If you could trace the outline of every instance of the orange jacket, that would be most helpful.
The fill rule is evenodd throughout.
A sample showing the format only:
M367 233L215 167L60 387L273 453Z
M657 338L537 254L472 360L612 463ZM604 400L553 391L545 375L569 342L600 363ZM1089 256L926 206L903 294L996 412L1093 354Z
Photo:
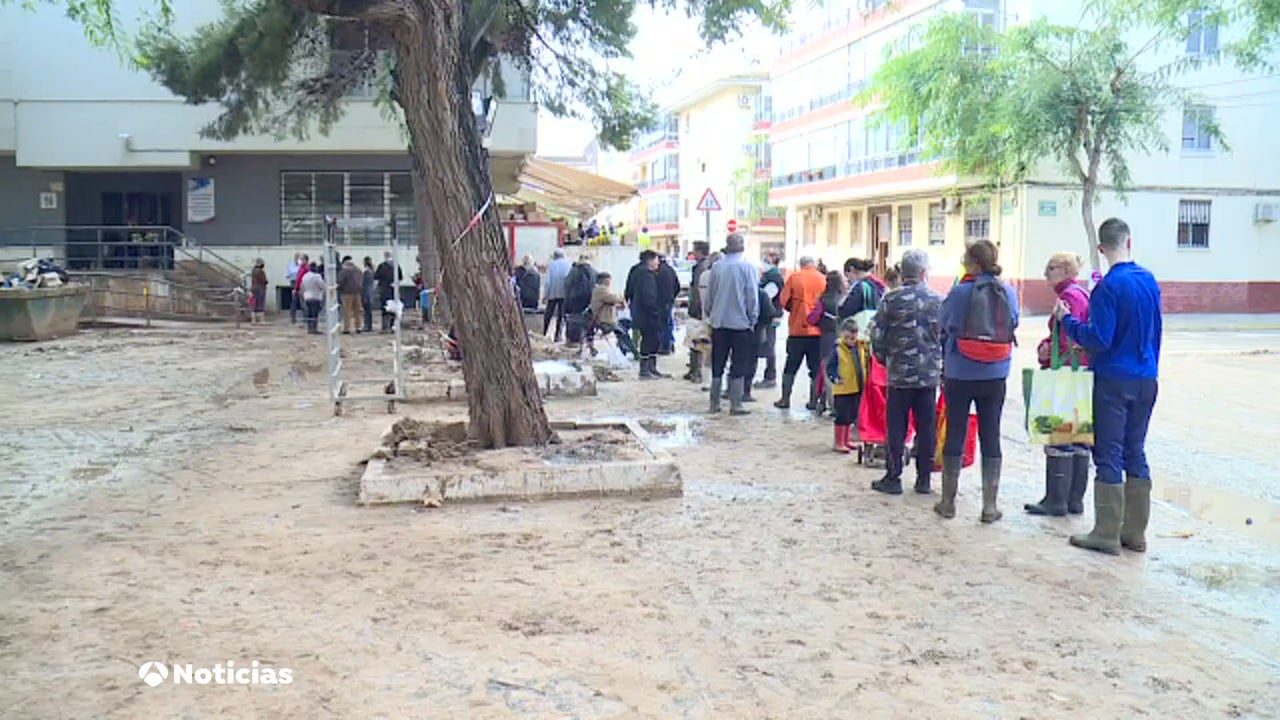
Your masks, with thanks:
M815 267L809 266L789 275L786 280L780 296L780 304L789 314L789 336L821 336L820 326L808 324L807 318L811 310L818 302L826 286L826 279Z

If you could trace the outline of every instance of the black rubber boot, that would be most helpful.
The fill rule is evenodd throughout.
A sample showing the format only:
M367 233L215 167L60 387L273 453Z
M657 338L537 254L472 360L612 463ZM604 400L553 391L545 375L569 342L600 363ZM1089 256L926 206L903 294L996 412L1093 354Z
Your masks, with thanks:
M1088 484L1091 456L1091 451L1087 448L1076 447L1074 451L1074 455L1070 483L1069 493L1067 499L1067 511L1071 514L1082 514L1084 510L1083 500Z
M1130 476L1126 478L1124 489L1124 506L1123 519L1120 534L1120 543L1124 548L1137 552L1146 552L1145 532L1149 522L1150 510L1150 495L1153 482L1149 479L1138 478Z
M1002 458L984 458L981 461L983 504L980 519L983 523L994 523L1002 518L1002 513L997 506L998 493L1002 469Z
M1120 484L1094 483L1095 528L1087 534L1069 536L1070 545L1118 556L1121 548L1120 536L1122 523L1125 511L1125 493L1124 486Z
M729 383L730 415L745 415L751 412L744 408L742 399L744 390L745 378L739 377L736 378L730 377Z
M716 414L721 411L721 395L722 377L713 377L710 383L710 398L709 413Z
M934 507L935 512L942 517L948 519L954 518L956 513L955 500L958 489L958 482L962 467L963 458L959 456L944 456L942 474L942 497Z
M790 408L790 399L795 379L795 374L784 374L783 377L781 395L780 399L774 403L774 406L780 409L786 409Z
M1034 515L1045 515L1059 517L1067 513L1067 495L1071 479L1070 475L1075 463L1075 454L1073 449L1063 450L1048 446L1045 451L1046 455L1046 481L1045 498L1038 503L1024 505L1025 512Z
M642 356L639 362L639 380L654 380L658 377L652 373L651 363L656 363L655 359L650 357Z
M805 406L806 410L813 411L817 411L818 406L817 404L818 398L816 378L810 378L809 399Z

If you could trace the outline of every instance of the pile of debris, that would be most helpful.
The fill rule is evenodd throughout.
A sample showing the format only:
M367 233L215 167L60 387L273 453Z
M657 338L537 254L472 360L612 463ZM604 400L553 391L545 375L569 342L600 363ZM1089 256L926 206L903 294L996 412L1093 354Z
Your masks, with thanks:
M65 270L51 258L40 259L34 258L21 263L17 272L11 276L0 279L0 289L27 289L59 287L69 282L69 277Z
M429 423L406 417L396 422L382 437L380 445L372 455L372 459L388 460L397 457L405 457L427 462L456 458L471 454L476 448L468 438L465 423Z

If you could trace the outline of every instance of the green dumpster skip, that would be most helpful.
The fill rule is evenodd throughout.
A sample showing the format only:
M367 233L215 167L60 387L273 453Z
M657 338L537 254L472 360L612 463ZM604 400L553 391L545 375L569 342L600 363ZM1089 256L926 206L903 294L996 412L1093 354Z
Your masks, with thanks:
M60 287L28 289L0 289L0 341L40 341L76 333L89 290L86 285L65 285Z

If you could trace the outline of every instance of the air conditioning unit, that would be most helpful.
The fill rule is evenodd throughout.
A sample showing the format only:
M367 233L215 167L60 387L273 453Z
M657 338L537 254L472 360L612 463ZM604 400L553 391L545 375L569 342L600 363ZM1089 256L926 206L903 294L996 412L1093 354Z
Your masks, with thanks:
M739 96L738 103L740 108L752 108L752 96L745 94Z
M1254 223L1269 222L1274 222L1280 219L1280 203L1258 203L1255 207L1255 216Z
M961 203L959 197L943 197L941 203L943 212L949 214L956 214L960 212L961 208Z

